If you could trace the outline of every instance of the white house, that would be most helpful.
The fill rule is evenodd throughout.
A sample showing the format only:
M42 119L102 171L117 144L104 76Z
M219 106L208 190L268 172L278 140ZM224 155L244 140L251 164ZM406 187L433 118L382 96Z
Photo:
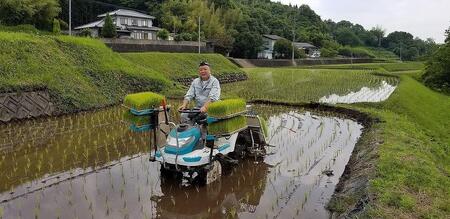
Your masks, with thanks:
M160 28L153 26L153 21L155 17L142 13L130 10L123 9L119 9L114 11L103 14L97 16L100 20L96 21L80 26L73 28L76 30L90 29L93 37L99 37L107 14L110 15L116 27L119 38L127 38L138 39L155 40L157 39L156 35Z
M305 54L309 57L312 58L316 58L320 57L320 49L313 45L308 43L294 42L293 44L297 49L304 50Z
M273 59L274 47L276 41L280 39L284 39L285 38L275 35L270 35L266 34L264 35L263 36L263 42L264 50L258 53L257 56L260 59Z

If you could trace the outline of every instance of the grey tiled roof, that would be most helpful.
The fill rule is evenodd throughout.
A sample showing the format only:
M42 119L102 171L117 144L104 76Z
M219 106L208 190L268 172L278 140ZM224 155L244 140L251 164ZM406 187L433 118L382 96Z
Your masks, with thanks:
M270 39L275 40L284 39L284 38L277 35L273 35L265 34L263 36Z
M73 28L76 30L79 29L91 28L98 27L100 28L103 27L104 23L104 22L103 18L102 20L95 21L84 25Z
M97 16L100 17L104 17L107 15L105 14L110 14L112 17L113 15L124 16L130 17L143 18L154 19L155 17L142 13L130 10L124 9L119 9L114 11L105 13Z
M297 42L292 43L298 48L317 48L317 47L311 44L307 43Z

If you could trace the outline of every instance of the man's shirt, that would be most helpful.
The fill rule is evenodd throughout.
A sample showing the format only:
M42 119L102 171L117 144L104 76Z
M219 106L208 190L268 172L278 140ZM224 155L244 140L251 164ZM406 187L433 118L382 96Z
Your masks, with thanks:
M206 81L202 81L200 77L193 80L193 81L190 86L190 87L185 96L185 99L189 101L195 100L196 102L196 106L197 108L201 108L209 98L211 102L218 101L220 98L221 89L220 86L218 79L211 75L210 74L210 78Z

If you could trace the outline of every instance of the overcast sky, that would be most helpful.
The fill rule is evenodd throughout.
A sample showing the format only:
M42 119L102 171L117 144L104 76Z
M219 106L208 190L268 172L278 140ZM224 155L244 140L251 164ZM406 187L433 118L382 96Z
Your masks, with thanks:
M310 6L323 20L327 19L331 19L336 22L342 20L346 20L363 25L367 30L377 25L381 25L389 33L397 30L408 32L425 40L430 37L440 44L444 41L444 31L450 27L450 0L271 0L274 1L280 1L284 4L298 4L296 5L306 4Z

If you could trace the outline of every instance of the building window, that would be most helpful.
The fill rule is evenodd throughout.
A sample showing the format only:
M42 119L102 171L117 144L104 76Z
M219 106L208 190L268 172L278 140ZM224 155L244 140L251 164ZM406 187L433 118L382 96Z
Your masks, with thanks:
M131 25L136 26L138 26L138 20L136 19L132 19L132 21Z
M142 26L148 27L148 21L147 20L143 20L142 22Z
M129 24L128 23L128 19L126 18L120 18L120 24L125 25Z

